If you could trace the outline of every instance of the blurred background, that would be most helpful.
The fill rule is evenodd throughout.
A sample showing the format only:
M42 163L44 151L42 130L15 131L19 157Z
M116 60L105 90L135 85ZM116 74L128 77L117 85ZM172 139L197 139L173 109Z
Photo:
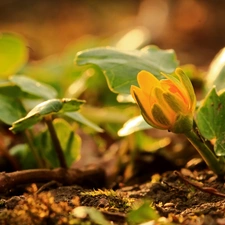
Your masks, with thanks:
M215 55L225 44L224 20L225 18L225 1L219 0L182 0L125 0L121 1L117 0L112 1L110 0L101 1L97 0L66 0L62 1L58 0L41 0L37 1L25 0L0 0L0 31L12 31L21 34L27 39L30 49L30 58L37 61L54 53L60 53L69 43L78 41L82 36L91 35L106 40L107 45L117 45L122 48L123 42L118 43L126 34L130 34L129 39L130 46L139 47L134 45L139 41L142 45L153 44L157 45L163 49L175 49L181 64L192 63L198 66L207 66ZM124 48L133 48L127 46Z
M91 163L98 164L101 156L108 174L124 174L127 180L131 177L133 168L136 174L139 174L135 163L139 165L141 171L150 176L146 171L151 169L151 173L166 171L169 167L173 169L174 161L177 166L183 166L197 152L183 139L174 137L171 133L152 130L145 132L141 131L130 137L129 135L123 139L118 137L118 131L128 119L140 114L139 110L135 105L118 103L116 94L109 90L100 70L87 67L74 66L74 59L77 52L89 48L104 46L112 46L126 50L138 49L151 44L156 45L162 49L174 49L181 64L194 64L202 71L206 71L214 57L225 45L225 34L224 30L225 18L225 1L221 0L132 0L106 0L102 1L96 0L48 0L33 1L29 0L0 0L0 32L15 32L26 38L29 51L29 62L18 72L39 81L49 84L56 89L59 97L76 97L87 101L81 112L84 116L103 128L105 132L96 134L93 129L89 130L84 126L82 131L76 124L74 129L80 136L83 141L81 148L81 159L76 165L77 167ZM0 133L0 149L11 149L12 155L14 145L22 143L20 135L15 139L5 126ZM203 88L202 74L193 68L185 68L193 72L195 76L190 76L200 100ZM27 168L34 163L30 161L29 150L26 146L19 150L14 148L14 154L27 154L26 159L21 158L21 168ZM15 170L19 167L9 168L7 162L3 159L0 164L4 164L2 170ZM7 152L0 151L0 156L8 157ZM170 161L168 166L167 161L162 163L162 156ZM159 150L159 154L153 157L151 153ZM38 104L32 99L29 104ZM37 126L35 132L41 129ZM154 137L151 141L148 136ZM45 129L41 135L45 135Z

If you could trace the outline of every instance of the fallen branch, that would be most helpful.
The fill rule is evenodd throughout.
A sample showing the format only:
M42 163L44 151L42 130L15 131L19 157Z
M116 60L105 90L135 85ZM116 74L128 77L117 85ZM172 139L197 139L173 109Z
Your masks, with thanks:
M105 172L102 168L94 166L90 166L82 169L73 169L59 168L51 170L47 169L36 169L19 171L8 173L4 172L0 173L0 192L5 194L9 192L18 185L36 183L43 183L48 182L53 180L60 183L64 185L70 185L75 184L87 187L95 188L105 186Z

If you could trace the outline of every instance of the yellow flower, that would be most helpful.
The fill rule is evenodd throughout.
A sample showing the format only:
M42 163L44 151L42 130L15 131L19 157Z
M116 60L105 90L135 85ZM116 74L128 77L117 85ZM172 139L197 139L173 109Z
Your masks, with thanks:
M142 71L138 74L137 78L140 88L132 85L131 88L131 93L134 99L140 108L142 115L146 121L148 123L152 126L159 129L163 129L171 131L175 133L184 133L192 129L193 123L193 118L196 105L196 97L194 92L193 87L188 77L184 73L181 69L177 68L174 74L169 75L163 74L166 79L158 80L155 76L150 73L146 71Z

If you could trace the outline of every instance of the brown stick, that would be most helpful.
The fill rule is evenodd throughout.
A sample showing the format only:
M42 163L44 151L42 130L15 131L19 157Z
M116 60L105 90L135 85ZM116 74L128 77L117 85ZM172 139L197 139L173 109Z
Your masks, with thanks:
M215 189L216 188L210 187L202 187L195 182L192 181L184 177L180 172L176 171L173 172L179 177L179 178L187 183L203 192L206 192L210 194L216 195L221 197L225 197L225 193L222 193Z
M85 168L81 170L79 169L72 169L58 168L53 170L45 169L36 169L20 171L9 173L0 173L0 193L6 193L10 192L10 190L18 185L24 184L37 183L43 183L48 182L54 180L65 185L70 185L75 184L90 187L100 187L104 186L105 182L105 173L103 169L94 167L88 167L90 168Z

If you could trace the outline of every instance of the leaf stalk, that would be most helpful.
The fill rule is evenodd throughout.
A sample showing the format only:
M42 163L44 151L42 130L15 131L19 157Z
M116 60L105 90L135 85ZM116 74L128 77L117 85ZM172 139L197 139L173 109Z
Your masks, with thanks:
M33 143L32 137L30 136L33 136L32 132L28 130L25 130L24 135L28 145L29 146L31 151L34 156L36 161L39 168L45 168L45 165L42 159L39 154L38 150L36 148Z
M185 135L190 142L195 148L201 156L206 163L216 174L220 176L225 174L224 158L222 157L217 157L209 147L202 137L200 135L197 130L198 129L192 128L191 130L186 132Z
M64 154L58 138L54 127L52 123L52 116L50 115L46 116L45 117L45 121L48 127L49 132L52 140L52 143L55 149L60 165L61 168L68 168L66 162Z

